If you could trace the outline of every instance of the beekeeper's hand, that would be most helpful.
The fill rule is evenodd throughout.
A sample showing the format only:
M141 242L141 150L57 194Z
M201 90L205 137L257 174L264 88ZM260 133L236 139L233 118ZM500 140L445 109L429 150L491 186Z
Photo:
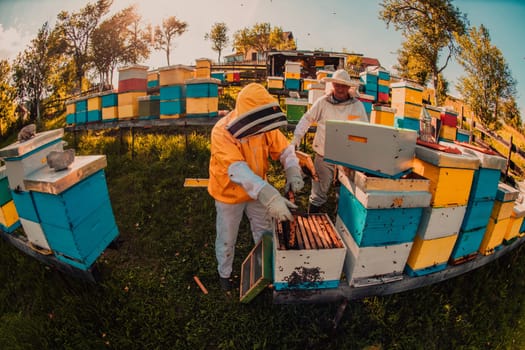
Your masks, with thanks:
M293 221L293 216L290 211L289 208L297 209L296 205L285 198L281 196L277 189L267 183L261 190L258 195L258 199L267 209L271 217L272 217L281 221L290 220L288 221Z
M293 166L286 169L286 179L285 192L287 192L291 190L295 193L296 193L301 190L304 186L304 182L302 177L300 168L298 167Z
M301 142L301 138L295 137L294 137L291 142L291 145L293 145L294 149L299 149Z

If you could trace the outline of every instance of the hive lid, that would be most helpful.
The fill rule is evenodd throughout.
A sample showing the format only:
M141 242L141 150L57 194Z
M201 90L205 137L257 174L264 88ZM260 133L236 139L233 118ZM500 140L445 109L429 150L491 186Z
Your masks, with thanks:
M218 79L214 78L193 78L191 79L187 79L183 82L187 85L194 84L219 84L222 82Z
M74 161L66 170L57 171L47 166L28 175L24 180L24 185L27 190L52 194L59 194L71 187L75 184L90 176L96 172L106 167L107 164L106 155L95 155L93 156L76 156Z
M439 143L450 147L454 147L460 150L464 154L468 154L473 155L479 159L481 168L505 170L507 165L507 160L495 153L491 152L484 152L480 149L476 149L469 146L456 143L442 142Z
M22 156L43 146L54 141L61 139L65 131L61 128L59 129L52 130L39 133L36 133L34 137L26 141L22 142L18 141L10 145L0 149L0 158L13 158Z
M435 149L434 149L417 144L419 145L416 145L415 154L417 158L439 167L448 167L453 168L472 169L476 170L479 168L480 160L475 156L471 154L461 154L449 153Z
M503 202L515 201L518 197L520 193L521 192L517 189L507 184L500 182L498 185L498 189L496 195L496 200Z

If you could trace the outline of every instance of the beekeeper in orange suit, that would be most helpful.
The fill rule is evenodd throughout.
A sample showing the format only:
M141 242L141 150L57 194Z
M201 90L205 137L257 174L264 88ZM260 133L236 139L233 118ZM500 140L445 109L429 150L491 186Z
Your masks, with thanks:
M309 213L316 213L320 211L322 206L328 199L328 193L334 177L335 165L324 161L326 124L326 120L347 120L370 121L362 102L357 99L355 95L355 89L359 86L359 82L352 80L348 73L343 69L339 69L330 77L323 78L323 81L331 84L331 88L327 94L318 99L306 113L302 116L295 129L292 144L298 147L310 126L315 122L317 126L312 145L315 154L314 161L314 165L319 181L312 181L311 193L309 199Z
M221 287L225 290L232 290L231 276L236 242L240 223L244 213L248 217L254 242L258 243L264 233L272 232L272 218L280 220L294 220L289 208L297 207L281 195L278 190L267 182L266 175L269 168L269 158L275 160L279 159L286 173L285 191L291 190L295 192L301 190L304 185L294 148L278 128L287 124L286 116L282 112L277 102L261 84L251 83L239 92L234 110L216 123L211 134L211 153L208 192L215 199L216 211L216 237L215 248Z

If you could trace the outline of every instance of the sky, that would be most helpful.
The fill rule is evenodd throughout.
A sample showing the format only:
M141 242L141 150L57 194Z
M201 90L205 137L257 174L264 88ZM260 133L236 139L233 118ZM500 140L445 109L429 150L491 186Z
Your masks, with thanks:
M396 52L400 47L403 38L400 33L378 18L381 0L201 0L197 1L167 0L114 0L111 11L115 12L135 3L144 23L161 24L163 18L174 16L188 23L188 31L176 38L170 59L171 64L193 65L198 58L217 60L217 53L211 50L211 42L204 40L204 36L216 22L226 22L230 36L239 29L252 26L256 23L266 22L292 32L299 50L323 49L327 51L347 51L379 59L382 66L390 70L396 62ZM453 4L462 12L467 14L471 26L483 25L488 28L493 44L501 50L517 83L518 103L523 120L525 120L525 46L522 41L525 34L525 0L454 0ZM0 59L12 59L27 46L44 22L54 25L58 13L62 10L76 12L93 0L0 0ZM451 82L450 94L460 97L454 87L459 77L464 74L462 68L454 61L444 71L445 77ZM152 69L167 66L165 52L153 51L149 60L143 63ZM233 53L230 45L221 55L227 55Z

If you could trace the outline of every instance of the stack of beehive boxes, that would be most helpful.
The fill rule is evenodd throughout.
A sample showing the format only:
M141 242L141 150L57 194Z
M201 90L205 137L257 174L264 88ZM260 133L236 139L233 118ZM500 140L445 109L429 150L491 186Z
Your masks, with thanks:
M194 78L194 69L190 67L181 65L177 65L160 68L159 71L160 97L160 119L175 118L179 118L184 116L186 104L185 97L186 90L185 83L186 80Z
M453 110L446 107L441 110L440 119L441 123L439 135L439 139L445 141L452 141L456 140L457 124L457 113Z
M226 80L226 73L223 71L215 71L211 73L211 77L215 79L218 79L222 85Z
M231 84L239 84L240 82L240 71L227 71L226 74L226 81Z
M387 70L383 69L378 69L377 72L377 78L378 76L377 85L377 103L383 104L387 104L389 103L390 95L389 97L390 89L390 74Z
M119 69L118 98L118 119L130 119L138 117L138 97L147 95L147 79L148 71L147 73L148 66L134 65Z
M308 109L320 98L325 94L325 84L323 83L317 83L319 84L314 84L310 86L310 88L308 92Z
M100 93L96 93L89 96L88 95L87 104L87 122L97 122L101 121L102 117L102 114L101 97Z
M18 214L11 193L6 172L6 165L0 167L0 231L8 233L12 233L16 228L20 227L20 223Z
M216 117L218 114L218 84L221 82L216 79L210 78L197 78L193 79L185 80L186 86L186 117Z
M46 158L49 153L53 151L63 151L63 129L58 129L35 134L36 135L29 140L21 142L16 142L0 150L0 157L4 160L6 169L5 170L14 203L23 229L29 243L33 248L50 252L50 247L43 231L41 219L37 211L33 192L27 189L23 180L29 175L47 166Z
M297 91L301 90L301 64L298 62L286 61L285 64L284 79L285 89L290 90Z
M519 195L519 190L503 183L499 183L493 208L490 215L489 222L479 249L480 254L490 255L502 245L504 241L514 208L517 199Z
M462 153L469 153L475 155L480 161L479 168L475 170L466 211L454 249L451 256L451 262L455 264L465 262L477 256L481 242L485 234L496 196L501 172L506 166L506 160L495 153L488 150L478 149L468 146L460 146L456 144L448 143L441 143L441 144L461 150Z
M374 101L375 100L374 96L363 93L359 93L358 98L358 100L362 102L365 108L365 111L370 119L372 114Z
M103 123L104 122L114 121L118 119L118 92L111 90L104 92L101 95L102 119Z
M308 78L304 78L303 81L302 86L302 90L306 92L308 92L311 88L314 85L319 83L320 82L316 79Z
M465 214L475 170L479 169L479 160L476 156L441 147L431 148L418 145L416 149L416 157L414 161L414 172L430 180L430 191L432 195L430 207L425 209L406 267L405 272L410 276L420 276L440 271L445 269L457 240L460 228Z
M423 87L419 85L403 81L401 82L390 84L391 90L391 107L396 109L395 118L395 126L418 131L420 127L420 117L422 105L422 97Z
M158 88L159 86L159 71L157 70L147 71L147 88L150 89Z
M87 113L88 109L87 104L87 98L83 97L82 97L75 100L75 123L78 124L83 124L87 122Z
M71 124L75 124L76 120L75 115L75 108L76 104L75 104L74 100L69 100L65 102L66 110L66 124L71 125Z
M336 226L348 249L345 261L344 270L347 282L351 285L356 287L393 281L401 278L420 222L423 208L428 207L430 202L429 181L412 173L406 175L402 178L396 179L378 177L339 166L338 176L341 183Z
M523 202L522 192L516 201L508 224L505 232L504 239L504 244L509 244L522 235L522 228L525 216L525 206Z
M360 81L363 85L364 89L364 94L371 96L372 96L373 102L377 101L378 95L378 82L379 78L378 77L377 72L370 71L360 72Z

